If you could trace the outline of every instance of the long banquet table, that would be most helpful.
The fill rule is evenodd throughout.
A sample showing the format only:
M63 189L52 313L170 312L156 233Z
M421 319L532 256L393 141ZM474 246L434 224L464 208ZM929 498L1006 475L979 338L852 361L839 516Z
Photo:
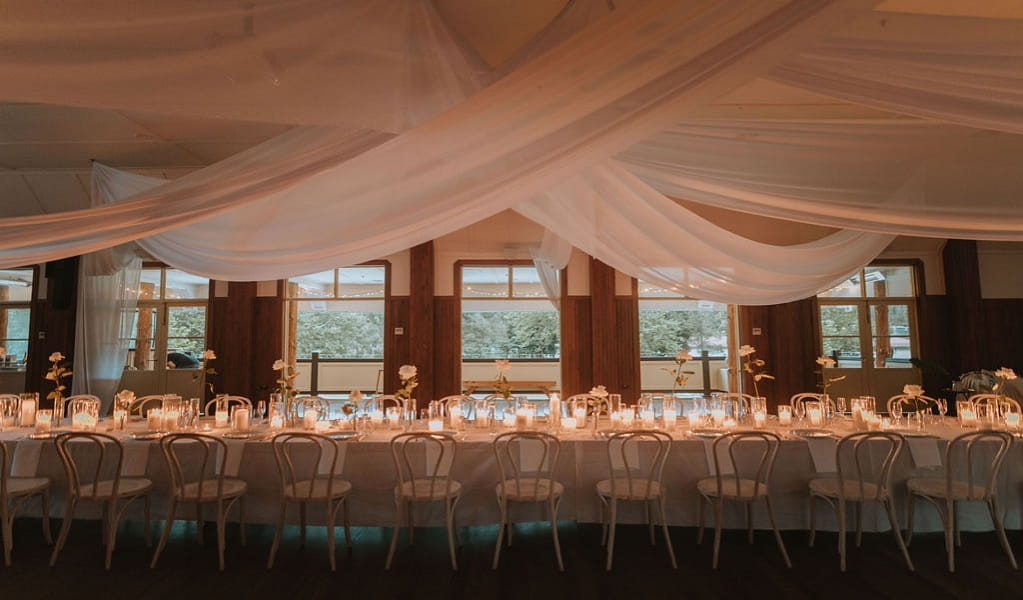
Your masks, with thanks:
M393 525L395 476L389 441L399 431L383 429L375 431L359 441L346 442L342 477L355 485L350 497L352 525L385 526ZM835 438L806 440L792 436L787 428L768 427L784 435L770 488L778 524L783 529L807 529L809 525L807 482L821 470L834 469L828 462L829 453L833 458ZM600 504L594 490L596 481L609 477L606 444L588 429L559 433L562 444L557 476L566 488L558 519L585 522L600 522ZM499 478L490 432L469 428L458 443L458 455L451 469L452 476L464 485L457 511L458 525L495 524L499 518L493 487ZM695 482L712 474L711 441L691 436L683 427L671 432L674 439L664 474L667 517L670 525L697 526L698 495ZM229 440L227 473L248 482L247 519L249 523L274 523L277 517L280 483L270 441L264 440ZM963 431L949 419L943 424L929 426L931 437L912 440L914 451L903 451L894 468L895 495L901 524L905 528L906 480L911 477L943 477L944 469L940 465L946 441ZM20 476L47 476L53 481L52 517L62 516L65 476L52 442L26 439L28 428L0 432L0 436L13 450L12 472ZM158 442L132 440L129 435L145 426L140 423L129 424L129 431L105 431L125 441L125 476L143 475L155 481L153 519L164 519L169 476ZM1016 442L1006 458L999 490L1006 528L1023 529L1023 444ZM984 505L965 505L960 515L963 530L987 530L992 528ZM940 531L940 522L932 507L919 504L916 531ZM864 529L884 532L889 527L883 512L869 507L864 513ZM417 508L417 523L425 525L443 523L440 506ZM641 506L625 504L619 510L619 523L643 523ZM546 520L538 507L523 506L512 511L513 521ZM740 507L725 505L725 527L745 527ZM824 505L818 509L818 528L834 530L836 525L830 510ZM763 510L756 509L753 523L759 529L770 527ZM126 519L142 519L141 503L127 511ZM79 515L98 519L98 510L85 508ZM837 436L851 431L847 423L835 428ZM194 510L179 511L181 519L193 518ZM298 510L289 511L289 521L295 522ZM310 511L310 523L318 523L315 510ZM640 447L640 460L646 460L646 452ZM881 461L880 451L871 460ZM38 512L37 503L28 509Z

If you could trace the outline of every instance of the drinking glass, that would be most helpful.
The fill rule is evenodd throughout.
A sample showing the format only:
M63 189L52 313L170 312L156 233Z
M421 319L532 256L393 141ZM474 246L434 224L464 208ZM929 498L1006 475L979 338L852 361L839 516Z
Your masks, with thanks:
M257 407L256 412L257 418L260 423L265 422L266 417L267 413L267 404L265 400L261 400L257 402Z

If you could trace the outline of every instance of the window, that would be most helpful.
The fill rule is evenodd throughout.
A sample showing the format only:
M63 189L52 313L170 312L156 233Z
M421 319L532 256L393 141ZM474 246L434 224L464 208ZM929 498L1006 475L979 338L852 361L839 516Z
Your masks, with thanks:
M10 365L23 366L28 352L30 318L34 270L30 268L21 268L17 269L0 269L0 345L6 350L5 364Z
M518 263L512 262L500 264L464 264L460 268L462 309L461 326L462 358L466 360L521 359L528 360L557 360L560 353L560 330L558 313L547 297L535 267L529 262Z
M198 369L201 355L206 346L207 311L209 292L209 279L166 267L144 267L141 274L139 298L133 325L133 335L130 341L127 369L141 371L159 371L167 369Z
M872 265L860 270L838 285L818 295L822 353L836 359L838 368L910 368L916 342L914 333L916 284L913 265Z
M346 267L289 279L287 287L288 306L289 353L292 360L310 360L315 351L320 358L382 362L384 349L384 315L387 269L385 265L366 265L354 267Z
M639 340L641 364L641 388L645 391L672 391L672 376L661 369L675 368L673 359L680 350L687 349L695 360L686 364L685 370L694 371L686 387L686 391L699 392L728 389L728 368L729 316L732 307L719 303L688 298L678 293L640 280L638 284L639 320ZM703 352L708 353L709 369L704 371L701 357Z

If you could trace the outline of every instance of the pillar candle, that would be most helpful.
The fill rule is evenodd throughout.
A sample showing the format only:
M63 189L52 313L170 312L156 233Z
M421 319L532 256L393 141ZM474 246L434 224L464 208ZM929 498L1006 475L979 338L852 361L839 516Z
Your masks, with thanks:
M155 408L148 411L147 416L147 426L150 431L159 431L163 425L163 413L162 409Z
M307 406L303 414L303 426L305 430L315 430L316 424L318 420L318 412L316 408L311 406Z
M229 418L230 416L227 410L217 410L215 413L215 428L227 428L229 423Z
M677 419L677 413L676 409L672 408L666 408L663 412L663 418L666 429L672 429L675 427Z
M440 418L435 418L428 421L428 427L429 431L434 432L443 431L443 422Z
M233 425L235 430L241 432L249 431L250 425L250 412L248 408L235 408L233 415Z
M171 432L177 431L179 429L180 419L180 412L175 410L169 410L164 415L164 423L163 430Z
M782 405L778 407L778 420L780 425L785 426L790 426L792 423L792 414L791 407L787 405Z
M567 430L576 428L577 426L576 417L564 417L561 421L561 425L563 429Z
M127 412L123 409L115 409L113 413L114 429L121 430L125 429L127 417Z
M574 416L576 423L576 428L584 428L586 425L587 417L586 412L586 408L582 407L574 408Z
M759 412L754 413L754 426L759 429L766 427L766 412Z
M21 399L20 424L23 427L27 427L35 424L37 407L35 399Z
M282 415L276 415L276 414L271 417L270 422L270 428L273 430L278 430L282 429L284 424Z
M641 417L643 424L644 428L652 429L655 425L655 414L653 410L649 409L646 409L641 412Z
M814 426L818 426L822 425L823 421L823 416L821 410L816 408L812 408L807 410L807 415L810 424Z
M37 410L36 419L36 431L40 433L50 432L52 423L52 410L46 409Z

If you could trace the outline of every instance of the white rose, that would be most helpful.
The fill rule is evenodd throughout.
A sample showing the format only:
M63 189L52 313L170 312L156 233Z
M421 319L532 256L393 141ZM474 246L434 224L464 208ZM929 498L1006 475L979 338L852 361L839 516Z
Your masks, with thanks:
M1011 368L1003 367L995 372L995 376L1002 379L1007 380L1013 380L1017 378L1016 373Z
M499 373L503 373L507 371L511 368L511 364L509 360L495 360L495 367Z
M361 402L363 398L362 392L358 390L350 392L350 400L353 402Z
M756 351L755 348L749 345L743 345L738 349L738 353L740 357L744 357L752 354Z
M675 362L682 362L692 360L692 356L688 350L683 349L678 352L675 358Z
M58 362L64 360L65 358L63 354L59 352L53 352L49 357L49 361L52 362Z
M816 363L821 366L826 368L831 367L835 365L835 360L826 356L822 356L816 359Z
M604 385L598 385L590 390L589 394L598 397L603 398L608 396L608 393Z
M417 367L410 365L402 365L399 369L398 373L401 380L406 381L416 376L417 376Z
M924 391L920 385L910 384L906 384L903 389L903 394L904 394L912 398L915 398L923 395Z
M272 370L277 371L282 371L286 366L285 362L281 359L277 359L273 364Z
M204 360L211 360L217 358L213 350L212 349L208 349L202 352L201 358Z

